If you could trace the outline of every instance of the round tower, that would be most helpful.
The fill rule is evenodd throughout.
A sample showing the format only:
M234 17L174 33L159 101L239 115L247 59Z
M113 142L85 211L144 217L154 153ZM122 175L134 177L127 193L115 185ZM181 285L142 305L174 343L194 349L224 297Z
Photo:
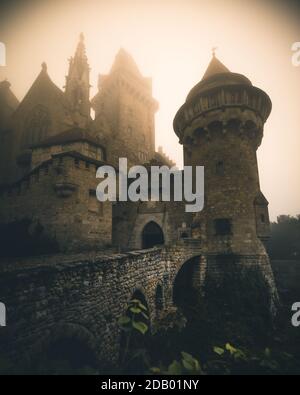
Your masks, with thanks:
M205 200L204 209L194 217L194 225L198 224L198 231L194 234L201 239L208 263L226 266L226 262L243 263L265 267L263 271L271 281L273 286L273 277L267 254L261 239L266 236L269 223L267 200L258 197L263 196L260 190L256 151L262 141L264 125L271 111L271 101L268 95L260 89L253 86L249 79L240 74L231 72L214 55L202 79L189 93L185 102L176 114L174 121L174 130L184 148L184 166L204 166L205 182ZM257 205L258 200L264 204Z

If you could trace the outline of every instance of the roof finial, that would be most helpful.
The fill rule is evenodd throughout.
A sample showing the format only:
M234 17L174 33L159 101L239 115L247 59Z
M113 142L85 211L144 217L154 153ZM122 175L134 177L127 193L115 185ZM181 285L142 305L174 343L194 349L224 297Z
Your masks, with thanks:
M42 67L42 71L47 72L47 66L46 62L43 62L41 66Z
M80 42L82 42L83 44L84 40L84 35L81 31L79 38Z
M216 47L212 47L212 56L215 57L215 53L218 48L219 47L214 46Z

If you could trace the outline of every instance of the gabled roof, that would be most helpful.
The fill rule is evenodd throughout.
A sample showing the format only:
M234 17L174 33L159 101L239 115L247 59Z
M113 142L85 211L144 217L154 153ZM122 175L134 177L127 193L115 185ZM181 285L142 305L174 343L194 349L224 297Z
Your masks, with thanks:
M61 145L79 141L84 141L104 148L100 141L89 132L85 130L78 127L74 127L55 135L50 137L32 146L31 148L47 147L55 145Z
M47 67L45 63L42 64L42 69L38 76L30 88L17 109L18 112L26 103L31 101L31 98L42 97L46 99L51 98L56 101L64 101L64 96L63 91L56 86L50 78L47 72Z

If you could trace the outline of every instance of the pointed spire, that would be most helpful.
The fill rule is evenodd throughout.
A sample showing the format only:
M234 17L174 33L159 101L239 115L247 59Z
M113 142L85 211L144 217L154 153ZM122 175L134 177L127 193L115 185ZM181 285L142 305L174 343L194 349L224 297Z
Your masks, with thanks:
M214 75L224 73L230 73L230 71L217 57L216 58L215 51L217 48L215 46L212 50L212 58L202 79L202 81Z
M84 34L82 33L80 33L79 38L79 40L75 54L75 55L74 59L79 58L83 58L81 59L87 60L85 46L84 38Z
M84 119L88 119L90 115L90 111L89 92L90 88L89 79L90 67L89 69L88 61L85 50L84 36L82 32L79 36L79 42L78 42L74 57L69 60L69 70L66 79L65 93L70 110L74 116L74 119L80 117Z

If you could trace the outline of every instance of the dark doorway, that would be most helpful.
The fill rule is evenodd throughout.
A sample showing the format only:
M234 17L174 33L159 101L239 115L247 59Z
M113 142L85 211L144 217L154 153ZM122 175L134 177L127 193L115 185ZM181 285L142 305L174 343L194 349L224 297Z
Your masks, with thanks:
M145 249L151 248L157 245L161 245L164 244L164 235L162 230L160 226L156 223L152 221L151 220L144 228L142 234L142 248Z

